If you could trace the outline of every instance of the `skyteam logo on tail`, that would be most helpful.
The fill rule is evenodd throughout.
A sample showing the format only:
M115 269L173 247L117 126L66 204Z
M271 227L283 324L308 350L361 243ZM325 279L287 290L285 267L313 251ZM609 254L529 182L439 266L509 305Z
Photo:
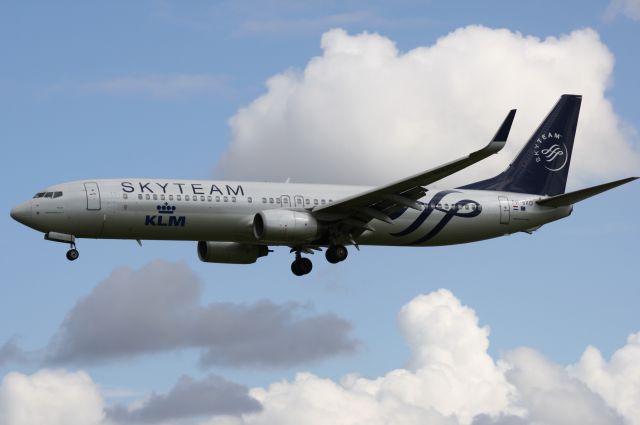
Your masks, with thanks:
M186 216L178 216L174 215L176 208L175 206L171 206L166 202L163 204L157 205L156 209L157 211L157 215L146 215L145 222L145 226L175 227L184 227L186 223Z
M568 150L566 146L562 141L563 135L555 132L545 132L538 137L534 144L533 153L535 157L535 161L542 164L548 171L560 171L565 167L568 161Z

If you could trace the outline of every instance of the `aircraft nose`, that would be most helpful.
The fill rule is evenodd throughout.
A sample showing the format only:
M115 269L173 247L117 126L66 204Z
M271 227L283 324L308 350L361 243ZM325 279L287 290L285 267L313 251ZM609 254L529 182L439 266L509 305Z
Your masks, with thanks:
M29 202L25 202L11 209L10 214L13 219L23 224L26 224L26 221L30 218L31 214L31 206Z

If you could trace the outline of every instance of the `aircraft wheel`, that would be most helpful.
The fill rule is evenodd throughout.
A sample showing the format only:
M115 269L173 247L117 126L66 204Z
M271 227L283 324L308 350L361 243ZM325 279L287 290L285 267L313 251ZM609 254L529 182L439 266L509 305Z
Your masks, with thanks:
M73 248L73 249L68 250L66 254L66 258L70 261L75 261L79 256L79 252L77 249Z
M327 261L333 264L343 261L347 258L348 254L347 248L343 245L332 245L326 250L325 254Z
M293 273L297 276L302 276L307 274L311 272L312 268L312 261L307 258L300 258L293 261L291 265L291 269Z
M313 266L311 260L307 258L301 258L300 261L300 267L303 272L304 275L309 274L311 271Z

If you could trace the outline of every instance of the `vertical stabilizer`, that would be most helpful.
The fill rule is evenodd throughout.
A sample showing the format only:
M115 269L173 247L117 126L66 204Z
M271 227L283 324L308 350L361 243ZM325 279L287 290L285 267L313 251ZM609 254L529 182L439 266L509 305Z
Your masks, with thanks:
M578 95L563 95L535 132L514 160L505 171L495 177L461 187L468 189L504 191L554 196L564 193L569 169L581 102L582 97Z

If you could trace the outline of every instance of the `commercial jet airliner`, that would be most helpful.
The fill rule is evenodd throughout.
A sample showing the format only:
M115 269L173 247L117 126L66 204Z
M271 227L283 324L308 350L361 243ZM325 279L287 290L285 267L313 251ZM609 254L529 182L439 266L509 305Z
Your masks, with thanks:
M199 260L215 263L249 264L268 254L270 246L288 246L295 255L291 270L297 276L307 275L312 269L311 259L302 255L325 249L326 259L333 264L347 259L347 246L377 245L398 246L433 246L472 242L520 232L531 233L545 224L569 216L575 203L636 179L631 177L568 193L565 189L581 102L581 95L563 95L507 169L495 177L452 189L434 191L432 184L498 152L504 147L516 112L512 109L488 145L462 158L381 187L366 187L310 184L233 182L134 178L78 181L51 186L39 192L30 200L12 209L11 216L16 220L43 233L46 240L70 244L66 257L72 261L77 259L76 238L150 240L196 240Z

